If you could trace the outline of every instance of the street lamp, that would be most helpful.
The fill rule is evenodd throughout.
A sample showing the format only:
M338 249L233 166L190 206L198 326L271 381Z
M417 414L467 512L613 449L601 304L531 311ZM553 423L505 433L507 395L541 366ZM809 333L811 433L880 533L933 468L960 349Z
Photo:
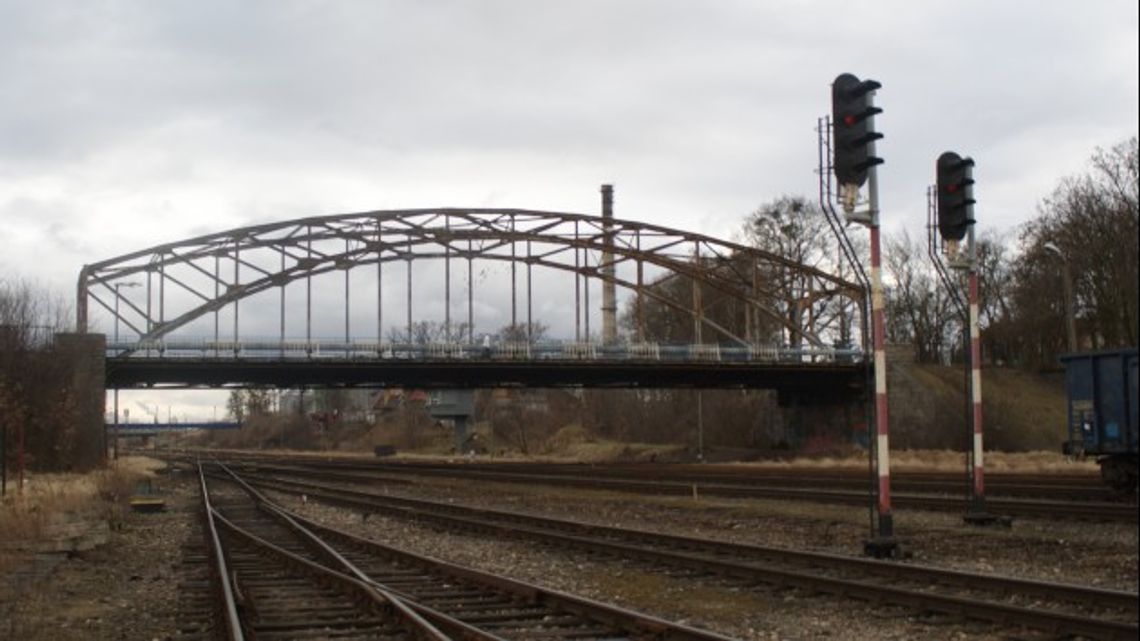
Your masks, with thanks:
M119 317L119 305L120 295L119 290L123 287L131 288L141 286L141 283L133 281L116 283L113 286L115 292L114 321L114 331L113 338L115 343L117 343L119 337L118 333Z
M1067 338L1069 353L1077 352L1077 342L1074 311L1073 290L1072 278L1070 262L1068 258L1057 245L1050 241L1045 243L1043 247L1046 251L1054 254L1061 260L1065 311L1067 328Z
M134 281L115 283L113 287L115 292L113 342L117 345L119 337L119 312L120 288L125 287L129 288L138 287L142 284ZM117 386L113 392L114 400L114 422L113 445L113 459L118 460L119 420L118 394L119 390Z

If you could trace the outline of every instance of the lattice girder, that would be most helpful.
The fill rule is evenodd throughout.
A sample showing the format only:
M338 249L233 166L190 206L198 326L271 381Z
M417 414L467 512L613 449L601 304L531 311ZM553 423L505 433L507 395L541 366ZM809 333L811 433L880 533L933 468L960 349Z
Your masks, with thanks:
M369 265L423 261L507 261L527 269L533 266L575 273L576 277L609 281L639 297L654 300L688 316L728 340L746 345L750 340L704 316L697 302L667 298L654 284L664 275L672 274L732 298L818 346L823 342L809 328L797 327L769 302L789 295L775 290L761 275L777 267L799 273L813 282L813 297L840 296L858 300L863 296L860 286L824 272L757 249L696 234L638 222L580 214L510 209L422 209L370 212L314 217L235 229L157 246L83 267L78 284L77 321L81 332L88 327L88 303L92 300L142 341L161 338L201 317L256 294L319 275ZM139 276L147 278L146 296L120 290ZM167 287L186 295L167 296Z

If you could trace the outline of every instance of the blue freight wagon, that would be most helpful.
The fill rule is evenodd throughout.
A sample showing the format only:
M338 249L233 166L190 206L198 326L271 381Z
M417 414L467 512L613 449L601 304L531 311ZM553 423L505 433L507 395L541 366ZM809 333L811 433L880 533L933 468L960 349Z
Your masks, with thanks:
M1138 396L1137 348L1069 354L1060 357L1065 366L1068 401L1068 439L1063 449L1067 454L1096 456L1101 468L1102 476L1106 483L1118 490L1135 493L1137 488L1138 471Z

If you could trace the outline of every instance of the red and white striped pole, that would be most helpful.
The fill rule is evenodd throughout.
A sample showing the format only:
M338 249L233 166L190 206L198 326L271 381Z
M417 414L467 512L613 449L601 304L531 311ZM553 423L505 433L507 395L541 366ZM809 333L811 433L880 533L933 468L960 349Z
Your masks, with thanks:
M885 343L884 300L881 267L880 210L877 174L877 165L883 162L877 155L876 140L883 136L874 130L874 116L883 111L874 106L875 91L882 86L874 80L861 80L850 74L840 74L832 85L832 112L836 138L834 142L835 161L833 169L839 182L839 197L848 221L868 225L870 232L871 270L870 281L871 296L870 333L873 349L875 438L872 444L875 460L878 523L872 523L872 539L865 542L865 552L876 557L899 556L899 548L893 536L893 524L891 508L887 381ZM855 211L864 169L867 185L867 210L859 213Z
M878 529L877 538L867 544L867 551L875 556L895 556L898 550L893 537L893 518L891 508L889 444L889 423L885 343L884 294L881 266L880 214L877 174L877 166L872 165L868 171L868 194L871 264L872 333L875 382L876 466L878 477ZM869 157L876 157L876 145L873 138L867 146Z
M974 230L972 225L968 231L969 255L968 288L969 353L971 370L970 389L972 412L972 477L971 500L968 508L967 521L971 516L984 518L988 517L985 506L982 402L981 363L981 349L979 325L979 292L976 249L974 238Z
M891 509L889 443L889 425L885 341L884 302L881 268L881 247L877 203L877 182L873 172L869 178L872 219L870 227L872 322L873 350L875 381L876 467L878 475L878 537L885 542L893 536L893 520Z

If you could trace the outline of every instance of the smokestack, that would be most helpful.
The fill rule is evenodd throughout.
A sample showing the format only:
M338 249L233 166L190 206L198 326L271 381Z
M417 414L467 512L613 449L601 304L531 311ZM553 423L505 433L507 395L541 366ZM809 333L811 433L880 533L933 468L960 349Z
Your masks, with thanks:
M604 237L601 270L603 277L601 310L602 314L603 345L614 345L617 341L616 314L616 297L614 280L615 272L613 246L614 248L613 227L613 186L608 184L601 185L603 227Z

